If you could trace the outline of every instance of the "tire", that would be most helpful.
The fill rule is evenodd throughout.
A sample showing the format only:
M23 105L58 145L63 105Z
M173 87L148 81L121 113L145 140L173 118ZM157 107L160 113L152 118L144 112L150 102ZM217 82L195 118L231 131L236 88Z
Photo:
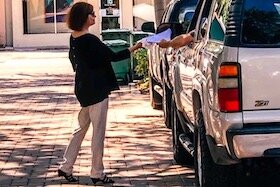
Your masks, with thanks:
M207 143L206 136L206 132L203 119L202 113L198 112L196 119L195 136L195 150L194 154L195 160L195 169L196 185L202 187L237 187L237 165L221 165L215 164L213 160Z
M172 128L171 123L172 125L171 120L172 122L171 115L171 111L172 95L172 91L165 85L167 84L163 84L163 93L162 106L164 115L164 119L166 127L170 129Z
M150 102L153 109L160 109L158 110L162 109L162 96L154 90L154 87L157 83L152 77L151 75L149 78L149 86L150 98Z
M172 128L173 152L174 160L175 160L177 164L184 165L192 166L194 161L194 160L191 154L185 150L181 143L179 139L179 135L183 133L183 132L179 118L177 112L176 104L175 103L173 99L172 102L172 124Z

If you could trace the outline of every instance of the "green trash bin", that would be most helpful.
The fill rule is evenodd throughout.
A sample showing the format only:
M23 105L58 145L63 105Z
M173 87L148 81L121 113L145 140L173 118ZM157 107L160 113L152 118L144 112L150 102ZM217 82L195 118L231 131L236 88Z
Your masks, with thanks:
M105 30L102 30L101 34L103 41L108 40L125 40L129 45L130 41L130 30L124 29L109 29Z
M112 62L112 66L118 82L126 84L130 81L131 73L131 58L130 58L115 62ZM118 52L125 49L129 47L129 43L124 40L106 40L104 41L103 41L112 51L117 52Z
M134 31L132 32L131 33L132 39L132 43L135 44L135 43L143 38L144 38L152 34L155 34L153 33L146 32L140 31Z

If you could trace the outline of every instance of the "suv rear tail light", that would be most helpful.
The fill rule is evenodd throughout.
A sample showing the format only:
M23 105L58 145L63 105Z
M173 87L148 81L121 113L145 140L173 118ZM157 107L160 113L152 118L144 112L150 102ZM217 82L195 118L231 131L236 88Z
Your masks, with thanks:
M220 108L221 111L226 112L239 112L241 109L240 85L239 81L240 71L238 64L228 63L223 63L220 67L219 71L218 86L218 100Z

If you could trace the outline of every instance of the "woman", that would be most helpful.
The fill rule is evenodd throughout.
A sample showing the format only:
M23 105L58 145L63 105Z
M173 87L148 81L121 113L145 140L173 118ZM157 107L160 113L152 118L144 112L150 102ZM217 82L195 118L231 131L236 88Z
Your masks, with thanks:
M82 107L78 116L79 128L75 130L64 155L64 162L59 166L58 175L63 177L70 182L77 182L77 179L72 175L73 167L79 151L81 144L91 122L93 126L92 145L92 163L91 174L90 176L94 184L98 182L104 183L115 183L112 179L108 178L104 172L103 157L104 143L108 105L108 96L111 91L119 89L114 72L111 65L111 61L118 61L126 58L130 58L130 53L143 46L140 42L131 47L122 51L115 53L94 35L89 33L88 28L95 24L95 13L92 5L85 2L78 2L72 6L68 14L67 23L69 28L73 31L70 38L70 45L69 58L76 73L75 78L75 94Z

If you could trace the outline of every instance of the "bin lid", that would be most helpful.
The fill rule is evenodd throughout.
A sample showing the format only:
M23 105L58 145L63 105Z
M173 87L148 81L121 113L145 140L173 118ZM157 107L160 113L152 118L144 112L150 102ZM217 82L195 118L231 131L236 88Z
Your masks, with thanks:
M104 43L108 46L116 46L127 45L128 44L125 40L117 39L115 40L104 40L103 43Z
M131 34L136 35L148 35L146 36L151 35L155 33L141 31L132 31Z
M102 29L101 34L106 33L116 33L125 32L130 33L130 30L126 29L105 29L107 30L103 30Z

